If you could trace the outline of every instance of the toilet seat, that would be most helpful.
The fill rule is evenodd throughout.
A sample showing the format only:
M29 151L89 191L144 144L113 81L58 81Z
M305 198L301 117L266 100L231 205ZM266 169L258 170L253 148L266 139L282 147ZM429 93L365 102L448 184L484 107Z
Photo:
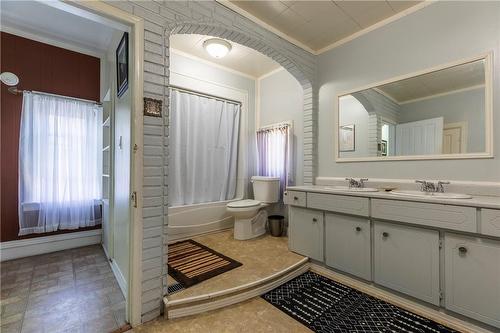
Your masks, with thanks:
M249 208L259 206L261 205L261 202L257 200L245 199L246 200L241 200L228 203L227 206L229 208Z

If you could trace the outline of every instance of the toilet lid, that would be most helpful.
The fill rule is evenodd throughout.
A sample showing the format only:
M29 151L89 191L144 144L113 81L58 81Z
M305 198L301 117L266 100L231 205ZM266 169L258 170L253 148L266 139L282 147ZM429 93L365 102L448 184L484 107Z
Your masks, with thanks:
M235 201L227 204L227 207L234 208L241 208L258 206L262 203L261 202L257 200L246 199L246 200Z

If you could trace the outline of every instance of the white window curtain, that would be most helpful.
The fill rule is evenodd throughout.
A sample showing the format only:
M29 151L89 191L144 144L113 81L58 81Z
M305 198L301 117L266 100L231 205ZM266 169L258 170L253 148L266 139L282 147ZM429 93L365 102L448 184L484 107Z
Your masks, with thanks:
M263 176L276 177L280 178L280 193L282 193L286 187L292 180L291 159L291 125L287 124L278 124L257 130L258 173L259 176Z
M19 211L20 235L55 231L59 229L76 229L100 224L100 207L96 204L101 197L102 153L102 108L93 103L43 94L24 92L23 97L19 152Z
M171 206L176 206L228 200L234 198L236 194L237 165L240 112L240 105L233 102L217 99L173 89L171 93L170 130L169 197Z

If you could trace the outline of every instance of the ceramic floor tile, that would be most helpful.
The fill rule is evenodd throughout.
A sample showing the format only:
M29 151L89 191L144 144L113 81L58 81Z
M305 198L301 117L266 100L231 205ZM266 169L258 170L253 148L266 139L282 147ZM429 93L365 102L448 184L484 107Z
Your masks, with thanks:
M158 319L140 326L133 329L133 333L186 333L190 332L197 333L201 332L206 333L219 333L223 332L246 333L264 332L275 333L304 333L312 331L262 299L259 297L247 301L220 309L188 317L170 320Z
M107 333L117 329L121 323L125 324L125 301L102 249L99 245L85 247L29 257L0 263L0 267L2 283L0 303L1 309L1 333L36 333L61 333L65 332L78 333L100 332Z

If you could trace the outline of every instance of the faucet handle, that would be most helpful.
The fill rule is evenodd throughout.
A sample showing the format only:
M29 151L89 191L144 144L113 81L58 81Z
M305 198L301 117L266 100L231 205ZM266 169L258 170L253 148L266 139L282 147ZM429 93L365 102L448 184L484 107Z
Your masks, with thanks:
M448 181L438 181L436 188L436 191L439 192L444 193L444 186L442 185L447 185L451 183Z

